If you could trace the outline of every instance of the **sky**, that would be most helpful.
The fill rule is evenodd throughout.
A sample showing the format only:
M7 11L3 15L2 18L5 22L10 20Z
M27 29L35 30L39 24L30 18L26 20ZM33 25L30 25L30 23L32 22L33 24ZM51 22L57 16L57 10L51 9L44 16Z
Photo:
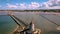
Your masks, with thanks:
M31 10L44 9L60 9L60 0L0 0L0 10Z

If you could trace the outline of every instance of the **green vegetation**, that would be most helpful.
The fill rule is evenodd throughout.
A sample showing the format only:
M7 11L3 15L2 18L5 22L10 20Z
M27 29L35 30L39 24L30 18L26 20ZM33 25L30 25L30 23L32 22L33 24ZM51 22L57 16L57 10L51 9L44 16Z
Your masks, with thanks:
M1 11L8 11L19 12L60 12L59 8L58 10L0 10Z

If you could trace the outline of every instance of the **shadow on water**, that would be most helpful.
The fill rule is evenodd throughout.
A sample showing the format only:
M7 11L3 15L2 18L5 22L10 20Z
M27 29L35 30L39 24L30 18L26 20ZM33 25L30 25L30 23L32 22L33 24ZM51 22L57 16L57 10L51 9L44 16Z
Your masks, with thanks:
M51 31L49 32L45 32L45 34L60 34L60 31Z

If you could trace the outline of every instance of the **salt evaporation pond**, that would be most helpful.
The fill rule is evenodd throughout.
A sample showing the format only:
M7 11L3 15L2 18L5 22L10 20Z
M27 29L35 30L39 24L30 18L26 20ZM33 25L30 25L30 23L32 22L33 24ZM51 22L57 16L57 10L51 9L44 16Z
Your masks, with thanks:
M13 19L9 16L4 15L6 16L2 15L0 17L0 34L11 34L12 30L13 32L14 30L17 26L17 25Z
M15 14L16 17L19 18L20 20L23 20L25 22L25 24L29 24L31 21L33 19L35 25L35 27L41 29L42 33L45 33L48 34L48 32L54 31L55 32L57 30L56 28L58 27L58 26L40 15L40 14L37 15L35 12L17 12ZM55 15L52 16L50 16L53 17L54 16L56 19L58 19L58 17L55 17ZM59 21L56 21L59 22ZM52 34L52 33L49 33ZM49 17L48 17L49 18ZM52 18L51 19L52 19ZM46 32L47 32L47 33Z

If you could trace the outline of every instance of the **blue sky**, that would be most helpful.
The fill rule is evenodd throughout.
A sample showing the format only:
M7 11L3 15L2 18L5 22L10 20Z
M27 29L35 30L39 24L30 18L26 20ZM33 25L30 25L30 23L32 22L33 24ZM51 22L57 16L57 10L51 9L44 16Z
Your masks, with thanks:
M23 2L27 3L30 2L28 3L33 2L44 2L49 0L0 0L0 2L3 2L1 3L5 2L8 3L6 2L12 3L10 2L17 3L15 2L19 3Z
M0 10L5 10L3 9L8 10L9 8L9 10L13 9L11 10L16 10L14 9L19 10L23 10L30 9L28 10L35 9L60 9L60 0L0 0Z

